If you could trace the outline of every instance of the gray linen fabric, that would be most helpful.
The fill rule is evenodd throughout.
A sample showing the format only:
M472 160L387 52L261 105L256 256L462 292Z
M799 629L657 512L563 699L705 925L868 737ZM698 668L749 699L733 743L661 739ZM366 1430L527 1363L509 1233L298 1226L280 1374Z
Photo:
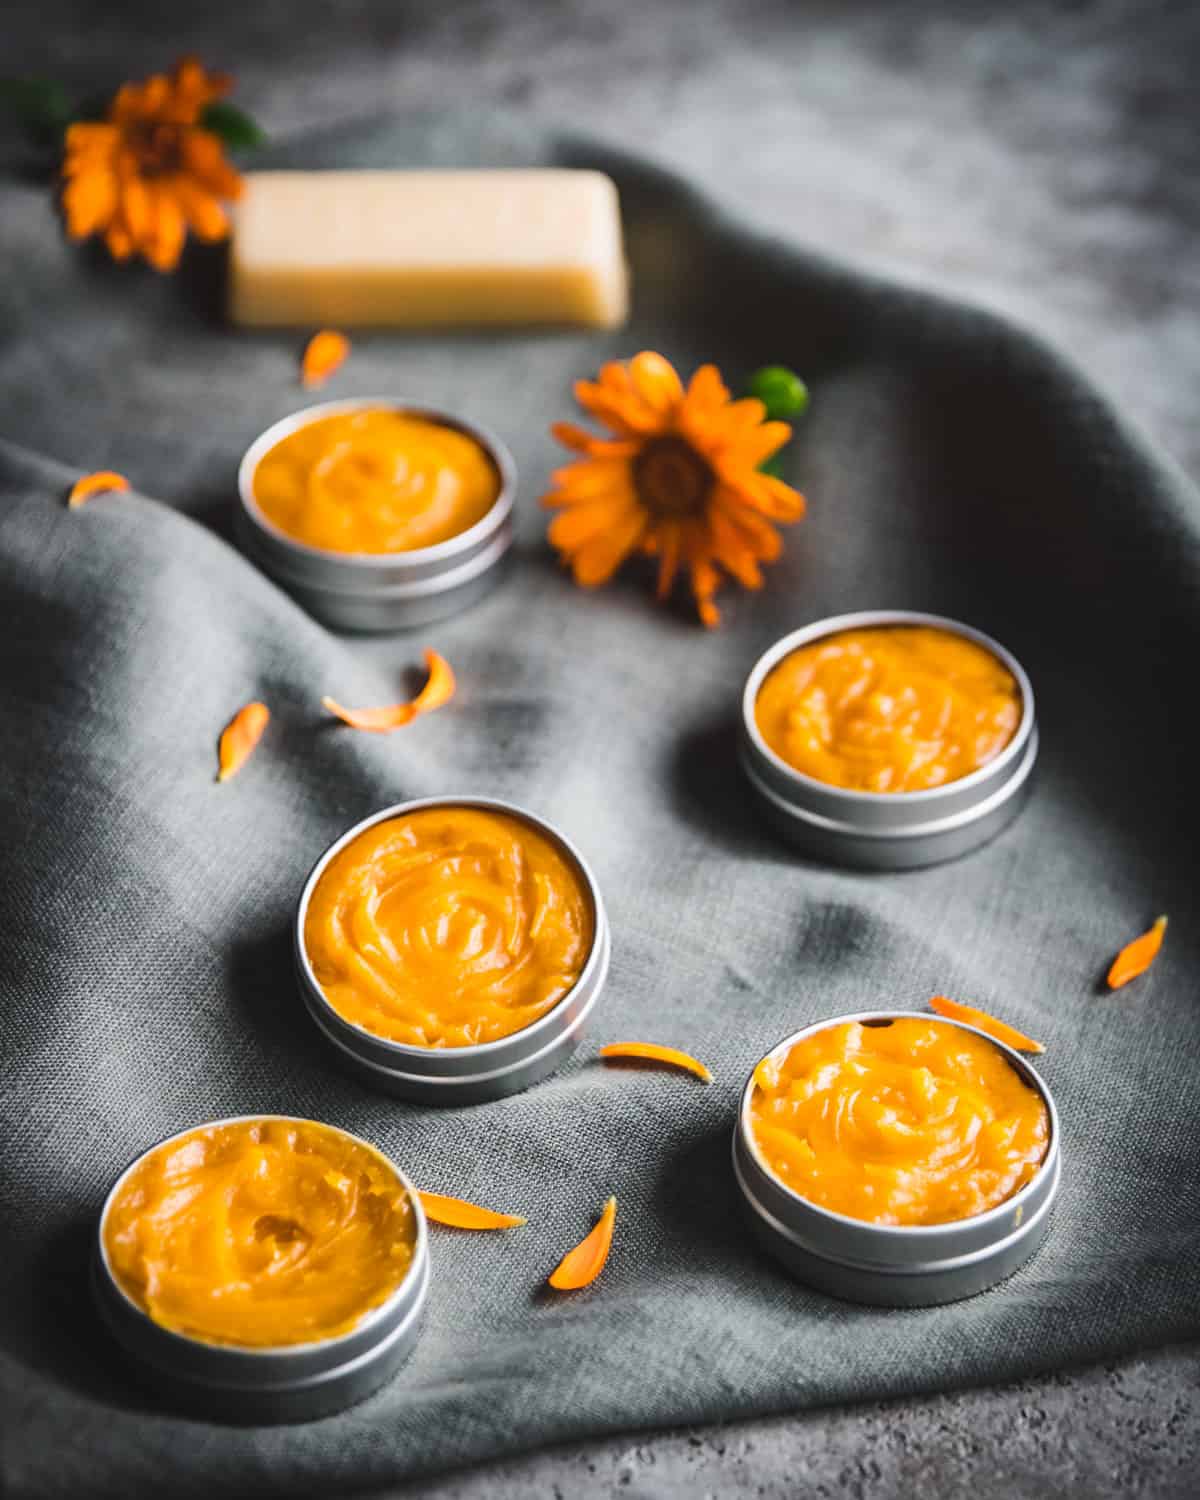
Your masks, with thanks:
M633 324L615 335L361 336L330 394L389 393L463 410L506 435L522 471L516 573L485 604L414 638L342 640L315 624L226 541L237 458L256 432L297 405L297 336L228 331L214 315L220 256L198 255L174 281L115 267L62 245L43 189L8 183L1 194L0 400L0 826L3 1019L0 1089L0 1485L6 1494L362 1493L438 1467L569 1436L959 1386L1198 1334L1195 817L1195 758L1183 736L1200 614L1197 496L1058 357L992 317L879 283L747 232L674 178L584 142L504 128L399 121L308 141L280 161L320 165L572 161L610 169L621 186L637 290ZM287 1429L216 1428L163 1411L123 1373L89 1309L85 1271L96 1209L118 1169L161 1136L210 1117L259 1110L312 1115L365 1134L424 1184L526 1212L529 1227L500 1238L435 1232L428 1322L413 1361L388 1388L346 1415ZM739 1087L763 1050L796 1025L876 1003L921 1005L935 990L972 997L1042 1038L1064 1129L1064 1185L1049 1243L1011 1282L975 1300L933 1311L880 1311L839 1304L795 1285L750 1246L736 1214L727 1150ZM554 1080L504 1103L444 1113L402 1105L342 1074L304 1016L290 975L289 922L304 874L329 840L367 812L404 798L458 791L511 797L557 822L589 856L608 901L615 942L611 977L587 1044ZM784 630L835 611L874 606L933 608L990 630L1023 658L1039 694L1043 755L1033 802L999 841L957 864L900 876L851 875L803 863L761 828L732 759L738 690L755 656ZM815 401L786 463L812 504L760 596L725 597L727 623L715 634L653 604L638 568L599 595L576 591L546 549L536 498L558 457L546 425L570 410L569 380L649 345L686 367L715 358L733 381L767 360L791 362L811 380ZM462 690L450 707L389 738L361 736L325 721L318 700L390 701L428 641L455 663ZM543 1296L542 1279L613 1191L621 1201L615 1249L601 1282L570 1299ZM598 1067L593 1044L624 1037L663 1039L709 1060L715 1084ZM1136 988L1109 997L1099 983L1112 950L1163 908L1175 919L1161 962ZM251 696L275 715L259 753L234 783L213 783L216 731ZM62 499L79 467L126 471L140 491L68 513Z

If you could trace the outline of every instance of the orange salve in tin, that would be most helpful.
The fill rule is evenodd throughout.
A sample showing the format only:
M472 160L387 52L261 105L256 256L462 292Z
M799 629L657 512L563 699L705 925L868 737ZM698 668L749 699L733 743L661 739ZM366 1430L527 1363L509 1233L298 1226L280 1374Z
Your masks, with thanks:
M1050 1120L1045 1103L992 1042L965 1029L937 1020L912 1017L876 1024L853 1022L830 1026L798 1040L784 1058L768 1057L757 1067L750 1105L751 1129L757 1149L771 1172L800 1197L838 1214L880 1225L934 1225L971 1217L1003 1203L1033 1178L1049 1147Z
M334 856L317 880L304 921L304 945L315 979L328 1002L341 1017L383 1038L418 1047L463 1047L494 1041L530 1025L562 999L579 979L593 946L595 919L581 873L554 842L522 819L486 809L453 805L420 809L374 824Z
M266 1117L205 1125L154 1148L124 1179L106 1212L102 1239L114 1279L134 1303L164 1328L204 1342L259 1348L309 1343L346 1334L399 1287L414 1261L417 1219L409 1193L386 1159L363 1143L318 1122Z
M754 719L768 747L795 770L835 787L878 793L909 792L937 787L967 776L995 759L1018 733L1023 707L1019 684L1003 662L983 646L951 631L932 626L886 625L841 631L808 643L786 656L768 675L755 700Z
M481 521L499 497L502 479L494 461L478 440L460 429L417 413L384 407L358 408L305 420L266 452L255 467L250 487L261 514L287 536L314 548L352 554L385 554L431 547L459 535Z

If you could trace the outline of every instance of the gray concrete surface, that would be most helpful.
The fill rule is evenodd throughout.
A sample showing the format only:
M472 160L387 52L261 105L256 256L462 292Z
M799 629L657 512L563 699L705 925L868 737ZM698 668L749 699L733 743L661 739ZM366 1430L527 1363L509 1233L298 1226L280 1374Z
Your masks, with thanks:
M759 224L890 274L982 301L1018 317L1066 349L1200 480L1200 254L1200 143L1194 81L1200 54L1200 6L1148 0L990 6L922 0L529 0L405 3L400 0L261 0L226 7L226 47L208 62L239 73L238 97L276 135L386 109L494 102L595 131L684 170ZM405 1490L435 1500L504 1500L518 1496L920 1496L1189 1496L1200 1494L1200 1353L1192 1347L1004 1388L554 1450ZM58 74L90 90L163 65L211 29L215 0L97 6L89 0L8 0L3 71Z

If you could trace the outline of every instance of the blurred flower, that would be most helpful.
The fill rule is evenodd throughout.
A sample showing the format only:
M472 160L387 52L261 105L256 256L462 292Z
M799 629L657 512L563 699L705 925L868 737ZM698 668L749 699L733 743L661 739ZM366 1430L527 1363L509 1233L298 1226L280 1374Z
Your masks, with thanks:
M238 197L242 180L225 157L221 136L203 125L208 106L228 92L233 81L226 75L208 73L196 59L186 58L178 62L170 75L156 74L142 82L125 83L115 95L104 120L76 122L67 127L63 201L67 231L74 240L102 233L110 253L119 261L138 253L160 272L177 266L189 228L203 240L218 241L230 232L222 201Z

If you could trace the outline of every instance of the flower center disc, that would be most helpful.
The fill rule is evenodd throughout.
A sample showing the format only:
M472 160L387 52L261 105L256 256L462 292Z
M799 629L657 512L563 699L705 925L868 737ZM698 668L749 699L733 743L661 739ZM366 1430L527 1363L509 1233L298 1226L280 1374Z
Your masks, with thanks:
M157 176L169 174L180 170L182 133L179 127L173 124L151 121L146 121L133 126L129 132L129 139L138 156L140 171L147 176Z
M714 478L712 470L687 442L678 437L668 436L650 440L632 464L634 479L640 499L651 512L661 516L678 518L702 512L708 501Z

